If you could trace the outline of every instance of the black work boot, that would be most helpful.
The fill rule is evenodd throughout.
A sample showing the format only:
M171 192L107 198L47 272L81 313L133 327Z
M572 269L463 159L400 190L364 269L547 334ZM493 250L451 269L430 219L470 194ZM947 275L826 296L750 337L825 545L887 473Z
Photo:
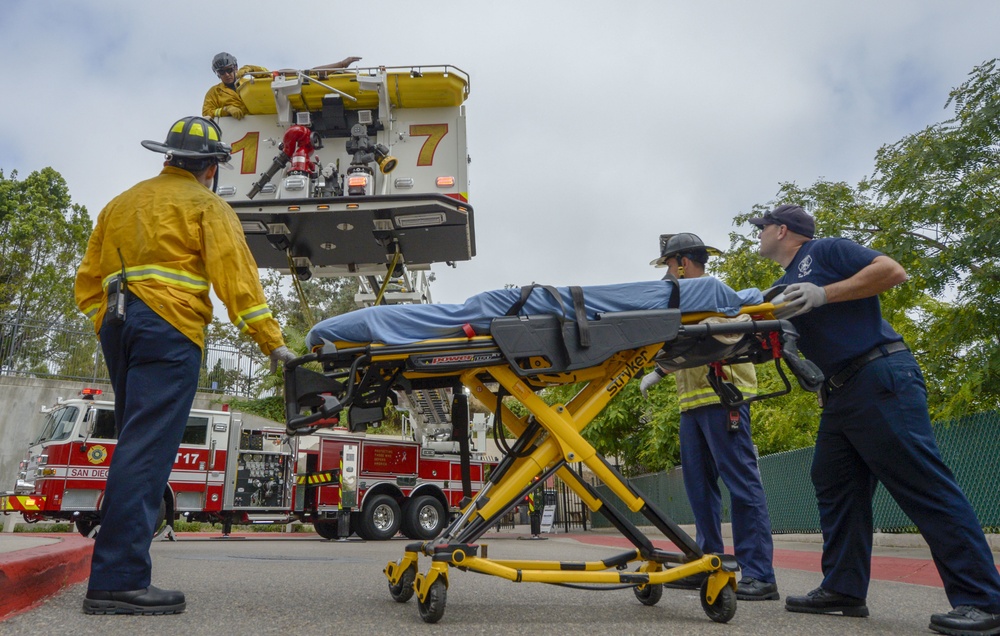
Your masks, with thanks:
M869 612L864 599L849 596L826 590L820 587L810 591L806 596L791 596L786 599L786 610L794 612L825 614L841 613L845 616L856 617L867 617Z
M993 614L972 606L962 605L945 614L932 614L929 628L936 632L956 636L974 635L979 636L991 636L1000 634L1000 614Z
M114 591L88 590L83 605L84 614L160 615L180 613L184 611L186 606L184 594L180 591L162 590L151 585L147 588L128 591Z
M738 600L752 601L767 600L780 600L780 595L777 588L776 583L770 583L749 577L743 577L737 585L736 594Z

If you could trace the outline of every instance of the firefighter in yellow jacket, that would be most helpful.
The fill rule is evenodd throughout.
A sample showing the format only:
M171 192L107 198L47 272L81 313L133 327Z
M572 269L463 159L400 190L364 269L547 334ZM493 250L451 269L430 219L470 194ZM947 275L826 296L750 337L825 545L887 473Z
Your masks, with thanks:
M732 503L731 519L735 554L743 575L737 587L737 598L744 600L774 600L779 599L772 562L773 544L766 500L751 436L749 407L746 403L736 409L725 408L709 381L710 366L676 370L675 376L681 414L679 435L684 484L694 515L699 546L705 553L723 553L724 547L721 531L721 494L717 483L720 476L730 492ZM710 255L720 255L719 250L705 245L697 235L688 233L661 236L661 256L650 264L667 267L670 274L678 278L697 278L705 275L705 266ZM732 382L746 398L757 394L756 374L752 363L722 366L726 382ZM639 383L643 395L667 374L657 367ZM680 580L671 587L699 587L704 575Z
M225 52L220 52L214 57L212 63L212 69L221 81L208 90L204 99L202 113L204 117L217 118L227 116L242 119L247 113L247 109L236 90L236 79L246 74L254 72L267 72L267 68L248 65L239 68L235 56Z
M167 155L160 175L140 183L115 198L101 211L76 278L75 293L78 306L95 323L115 395L115 414L118 441L112 458L102 505L102 518L93 553L90 581L83 608L87 614L169 614L185 610L184 594L152 587L149 548L155 523L196 390L204 345L204 329L212 318L209 285L228 308L230 319L272 359L272 367L295 357L284 344L279 325L269 310L253 260L234 211L213 192L218 168L230 159L230 148L222 142L218 127L206 118L187 117L173 124L164 143L142 141L143 147Z
M204 98L202 116L216 118L228 116L237 119L242 119L249 111L236 90L236 83L237 79L249 73L262 72L266 73L267 69L259 66L247 65L239 67L235 56L225 52L220 52L213 58L212 69L221 81L209 89ZM313 67L316 70L330 70L347 68L351 64L361 59L360 57L350 56L339 62Z

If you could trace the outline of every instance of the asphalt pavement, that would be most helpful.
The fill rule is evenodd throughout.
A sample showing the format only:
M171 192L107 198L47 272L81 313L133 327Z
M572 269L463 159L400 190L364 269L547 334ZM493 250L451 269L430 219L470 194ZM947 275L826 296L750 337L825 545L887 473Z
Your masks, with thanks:
M154 617L86 616L80 610L86 586L71 577L68 565L54 575L67 579L62 591L0 620L0 634L75 633L133 636L137 633L240 634L326 633L346 629L356 633L392 633L521 634L526 633L725 634L928 634L928 615L950 609L925 547L877 547L868 602L872 617L865 619L797 614L785 612L783 602L739 602L735 617L727 624L713 623L702 610L697 593L666 589L660 602L650 608L639 603L630 589L596 592L535 583L519 583L451 568L445 615L437 625L422 623L414 599L404 605L391 600L382 570L388 561L399 559L408 540L398 538L388 542L324 541L312 534L257 534L227 540L211 534L181 534L176 542L153 542L154 585L186 592L188 609L182 615ZM488 544L490 558L574 561L597 560L619 553L626 545L618 534L603 532L550 535L544 541L523 541L527 528L518 527L512 532L488 532L480 542ZM813 538L777 536L775 561L781 596L803 593L819 585L819 545ZM88 540L68 535L30 536L0 535L0 598L10 595L10 580L3 578L12 554L63 549L88 552ZM429 568L429 559L421 559L421 572Z

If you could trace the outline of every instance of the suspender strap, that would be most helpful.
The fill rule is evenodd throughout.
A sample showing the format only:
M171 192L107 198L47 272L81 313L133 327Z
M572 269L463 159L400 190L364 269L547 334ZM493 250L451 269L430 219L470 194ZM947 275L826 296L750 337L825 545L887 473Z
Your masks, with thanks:
M677 278L668 272L663 278L663 280L668 282L672 287L668 302L668 309L679 309L680 295L680 291L679 282Z
M578 286L572 286L569 288L572 297L575 314L575 318L578 330L578 342L580 347L585 348L590 346L590 337L589 324L587 318L583 292L582 288Z

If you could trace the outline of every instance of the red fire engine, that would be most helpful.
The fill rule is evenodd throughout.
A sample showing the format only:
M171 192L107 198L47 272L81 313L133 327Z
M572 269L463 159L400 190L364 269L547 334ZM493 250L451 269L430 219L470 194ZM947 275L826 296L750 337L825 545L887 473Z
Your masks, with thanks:
M292 467L296 450L281 428L249 425L230 412L192 409L161 504L158 528L181 515L193 520L233 522L247 521L251 514L287 515L291 502ZM20 511L26 521L59 520L74 522L82 535L91 537L99 523L99 515L108 469L116 444L113 402L95 399L100 390L85 389L79 398L61 400L52 408L42 407L44 421L38 438L30 445L22 462L14 491L3 496L1 508L6 512Z
M468 478L463 482L463 468L457 449L440 451L440 443L377 439L370 436L361 437L337 431L320 431L304 440L315 439L315 448L300 453L300 470L305 459L305 473L299 475L294 508L297 518L313 523L317 533L326 538L338 537L338 520L349 520L349 529L340 528L340 537L353 533L367 540L385 540L400 532L411 539L428 540L438 535L461 506L464 498L478 492L495 463L487 460L481 452L472 451L468 467Z
M282 427L254 424L246 417L231 412L193 409L162 500L158 529L181 517L191 521L221 522L226 535L234 523L263 522L286 523L295 519L313 523L317 532L326 539L337 536L337 520L342 515L349 520L348 531L370 540L385 540L400 532L413 539L432 538L442 529L468 492L463 489L461 461L451 449L456 443L429 442L425 444L329 431L300 439L287 437ZM115 449L114 403L94 398L101 392L85 388L79 398L60 400L53 408L43 408L44 419L39 436L27 449L14 491L0 495L0 511L21 513L26 522L70 520L84 536L92 536L97 527L108 468ZM478 492L490 466L478 451L470 460L468 487ZM292 474L297 458L300 475ZM309 447L299 453L298 444Z

